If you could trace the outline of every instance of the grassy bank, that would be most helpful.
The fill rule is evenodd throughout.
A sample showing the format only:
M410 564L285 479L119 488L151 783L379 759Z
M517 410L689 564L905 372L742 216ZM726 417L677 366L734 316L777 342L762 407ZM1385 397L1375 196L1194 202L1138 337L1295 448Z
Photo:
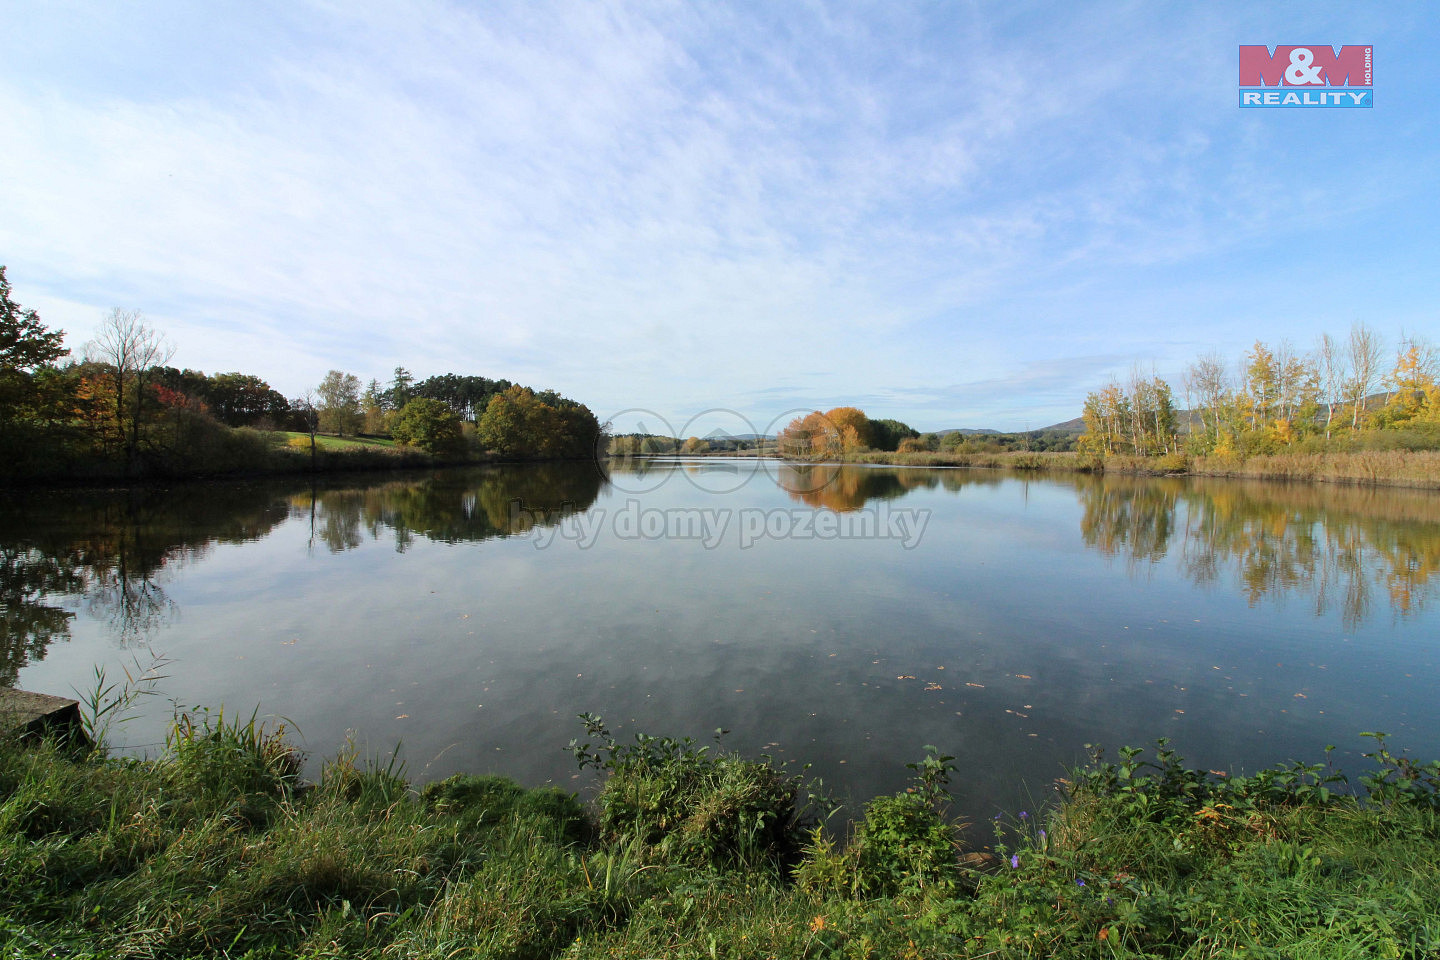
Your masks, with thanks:
M891 453L869 452L843 458L843 462L935 467L940 466L1026 470L1049 470L1144 475L1182 475L1373 484L1433 489L1440 489L1440 451L1403 449L1365 450L1262 454L1249 457L1188 457L1181 455L1146 457L1119 455L1104 457L1089 453L1009 452L983 454L931 452Z
M341 751L314 785L302 784L283 733L203 714L178 720L163 756L143 761L74 755L51 745L0 744L0 947L6 957L779 957L1001 957L1430 956L1440 949L1440 765L1418 767L1377 748L1378 771L1357 785L1363 800L1333 791L1336 775L1323 766L1287 766L1245 778L1191 771L1163 747L1149 763L1130 750L1075 774L1063 807L962 830L943 814L951 759L928 751L909 791L870 802L845 844L815 826L823 807L789 771L665 737L617 742L593 719L576 758L606 775L592 806L554 789L526 790L496 777L454 777L413 791L397 771ZM965 843L993 851L961 855Z
M6 448L12 454L0 468L0 484L35 484L61 482L102 483L133 480L163 480L422 468L449 461L385 439L317 436L313 457L308 434L229 427L205 421L172 433L153 432L135 460L125 458L122 451L98 449L86 442L62 442L64 438L40 437L33 443L18 443L12 435Z

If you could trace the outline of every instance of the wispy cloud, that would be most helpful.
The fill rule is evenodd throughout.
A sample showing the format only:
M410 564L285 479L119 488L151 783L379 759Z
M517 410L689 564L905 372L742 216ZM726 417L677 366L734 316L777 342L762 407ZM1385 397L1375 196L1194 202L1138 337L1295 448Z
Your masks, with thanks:
M423 375L456 369L556 386L605 412L640 403L682 420L703 407L756 405L755 416L847 398L934 428L996 418L1068 418L1095 380L1140 358L1169 363L1176 341L1252 282L1257 249L1288 265L1306 262L1268 237L1291 235L1297 207L1331 231L1434 193L1391 157L1317 171L1308 150L1329 161L1382 131L1400 151L1399 119L1238 117L1232 102L1233 9L897 6L433 3L414 8L318 3L199 20L174 6L64 38L63 14L30 13L31 50L0 40L0 111L8 118L0 169L0 252L21 295L80 341L110 304L140 307L179 343L179 361L207 369L242 367L294 393L334 366L384 378L396 363ZM148 51L176 50L176 72L123 70L103 53L115 39ZM1270 282L1232 318L1269 336L1286 286ZM1339 132L1316 148L1285 144L1293 123L1330 123ZM1409 141L1410 162L1434 172L1434 133ZM224 36L245 37L245 58L226 51ZM1331 304L1315 322L1349 306L1330 286ZM1377 20L1355 30L1411 29ZM1380 164L1392 175L1382 188L1370 175ZM1177 287L1190 295L1157 310Z

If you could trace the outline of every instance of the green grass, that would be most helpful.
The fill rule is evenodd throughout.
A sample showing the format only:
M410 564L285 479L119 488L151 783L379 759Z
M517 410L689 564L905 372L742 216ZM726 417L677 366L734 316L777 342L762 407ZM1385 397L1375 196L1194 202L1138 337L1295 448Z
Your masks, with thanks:
M396 448L397 444L393 439L376 437L344 437L322 434L316 434L315 439L318 449L334 451L351 449ZM283 446L302 440L308 448L310 434L292 431L276 431L274 434Z
M81 755L47 744L0 743L0 957L89 957L894 958L949 957L1432 957L1440 948L1440 764L1420 765L1388 753L1381 738L1370 756L1380 765L1349 796L1327 766L1291 764L1248 777L1223 777L1187 769L1162 741L1152 761L1132 750L1074 773L1068 802L1044 816L1024 814L992 825L993 837L962 830L943 812L951 759L932 752L918 764L911 789L867 804L848 839L824 832L799 777L773 765L682 740L641 736L621 744L591 717L591 743L571 745L579 760L609 775L592 807L557 789L526 790L498 776L456 776L413 791L396 766L363 761L350 746L324 765L318 784L303 784L282 729L202 712L177 719L164 754L148 761ZM995 845L987 870L959 857L959 840Z

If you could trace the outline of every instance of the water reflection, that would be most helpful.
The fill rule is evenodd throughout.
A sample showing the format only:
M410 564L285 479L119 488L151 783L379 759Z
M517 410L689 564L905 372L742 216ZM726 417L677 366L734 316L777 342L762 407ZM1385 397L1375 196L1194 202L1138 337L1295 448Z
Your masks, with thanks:
M260 540L289 519L309 520L312 543L337 553L357 547L368 538L393 537L396 549L404 552L417 536L444 542L475 541L525 532L535 525L552 525L594 503L604 479L596 470L563 464L444 472L401 480L330 480L320 487L302 479L251 484L193 485L123 491L19 492L0 505L0 685L13 686L21 669L42 659L51 643L68 639L77 609L105 625L121 649L139 646L179 615L165 585L180 567L205 557L215 545Z
M177 614L164 585L177 565L203 557L215 543L248 541L262 537L287 517L287 510L269 493L239 484L215 487L72 493L15 491L0 509L0 684L12 686L20 669L42 658L51 642L68 639L76 608L83 608L88 618L105 623L121 648L142 644L151 632Z
M539 464L500 467L477 471L444 471L419 479L393 480L365 486L307 490L289 497L291 515L311 522L312 541L336 553L355 548L366 541L392 537L397 551L405 552L417 535L432 541L450 543L483 541L497 537L524 534L536 526L552 526L594 504L606 479L592 467L571 464Z
M796 502L837 512L859 511L870 499L894 500L917 490L932 490L938 488L953 492L975 485L995 486L1003 482L1005 475L998 472L916 468L892 469L832 464L783 464L778 469L777 482Z
M1088 546L1135 564L1158 561L1177 549L1183 573L1198 585L1214 585L1231 580L1252 606L1266 598L1308 597L1317 616L1338 608L1346 625L1353 628L1384 608L1399 618L1418 613L1433 593L1440 568L1440 497L1414 490L1203 480L1154 480L1138 478L1081 478L1077 483L1083 507L1082 534Z
M308 524L311 549L338 554L381 539L405 553L418 538L445 543L475 542L525 533L591 508L611 478L590 466L545 464L379 477L332 478L317 485L304 478L263 483L198 485L131 491L15 493L0 504L0 684L12 684L25 665L41 660L50 644L68 639L77 613L102 623L120 648L136 646L179 615L166 586L179 568L206 556L215 544L260 540L284 522ZM1053 496L1073 489L1080 505L1079 532L1083 544L1150 577L1166 560L1195 585L1236 590L1252 606L1266 599L1304 598L1317 616L1337 609L1348 628L1383 614L1409 619L1430 603L1440 569L1440 498L1429 492L1379 488L1073 475L1034 479ZM976 485L994 489L1013 479L994 471L771 463L720 465L708 484L775 482L795 503L840 512L858 511L870 500L895 500L922 491L957 493ZM616 468L617 490L647 478L692 476L693 463L632 461Z

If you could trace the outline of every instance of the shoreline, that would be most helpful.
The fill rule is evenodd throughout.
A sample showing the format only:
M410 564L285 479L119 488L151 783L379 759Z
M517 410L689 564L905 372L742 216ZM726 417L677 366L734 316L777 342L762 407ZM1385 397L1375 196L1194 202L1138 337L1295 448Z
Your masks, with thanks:
M1168 457L1098 456L1093 454L1044 452L962 453L901 453L869 452L815 460L787 458L787 462L802 464L836 464L997 469L1167 477L1204 477L1385 486L1440 490L1440 451L1387 450L1344 453L1280 454L1261 455L1242 460L1217 457Z

